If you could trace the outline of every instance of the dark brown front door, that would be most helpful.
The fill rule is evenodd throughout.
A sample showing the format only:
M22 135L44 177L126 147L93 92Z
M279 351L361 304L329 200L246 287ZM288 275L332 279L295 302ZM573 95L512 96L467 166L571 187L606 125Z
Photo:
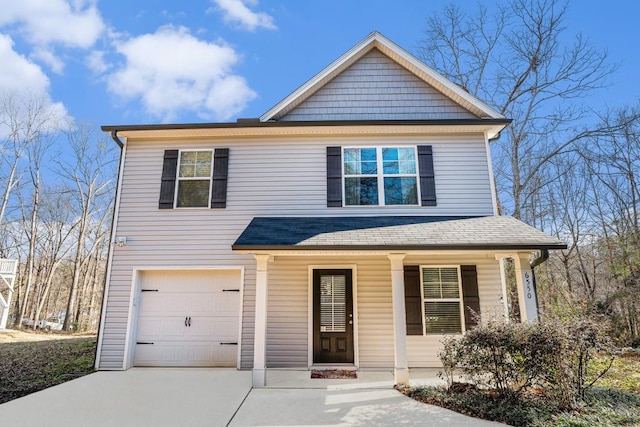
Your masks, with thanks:
M313 279L313 335L314 343L313 348L314 354L313 363L354 363L353 335L352 271L340 269L314 270Z

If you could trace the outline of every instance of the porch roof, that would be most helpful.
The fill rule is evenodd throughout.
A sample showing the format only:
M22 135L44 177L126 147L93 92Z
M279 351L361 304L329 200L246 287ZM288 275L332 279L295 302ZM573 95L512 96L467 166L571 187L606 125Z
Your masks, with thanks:
M451 216L373 216L369 217L255 217L232 246L232 250L245 251L286 250L489 250L520 249L524 250L563 249L567 247L565 243L511 217L501 216L469 217Z

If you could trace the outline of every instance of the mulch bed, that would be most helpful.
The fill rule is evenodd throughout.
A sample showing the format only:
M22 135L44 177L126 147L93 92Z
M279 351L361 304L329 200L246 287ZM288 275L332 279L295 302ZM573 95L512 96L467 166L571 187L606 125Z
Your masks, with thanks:
M312 370L311 375L311 379L357 379L356 371L352 370L343 370L334 369L330 370Z

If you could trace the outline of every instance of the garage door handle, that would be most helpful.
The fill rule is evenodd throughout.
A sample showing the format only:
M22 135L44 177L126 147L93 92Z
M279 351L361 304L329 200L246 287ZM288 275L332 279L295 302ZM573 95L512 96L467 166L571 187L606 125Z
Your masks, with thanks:
M141 345L152 345L155 343L151 342L136 342L136 344Z
M238 343L236 342L221 342L220 345L236 345L237 347Z
M241 290L239 289L223 289L223 292L238 292Z

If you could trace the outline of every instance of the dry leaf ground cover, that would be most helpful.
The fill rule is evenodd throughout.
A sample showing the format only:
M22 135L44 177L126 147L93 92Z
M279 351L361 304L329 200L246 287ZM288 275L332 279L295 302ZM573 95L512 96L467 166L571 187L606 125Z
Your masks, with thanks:
M93 372L96 343L96 336L71 336L67 335L27 333L19 331L0 332L0 404L49 387L68 381Z
M543 427L560 426L582 427L603 426L640 426L640 351L625 351L616 359L611 369L598 383L599 387L589 391L583 406L572 410L567 410L551 403L541 395L528 394L517 400L499 399L491 393L463 384L451 391L436 387L414 388L406 388L399 391L416 400L426 403L441 406L474 417L503 422L510 425Z

